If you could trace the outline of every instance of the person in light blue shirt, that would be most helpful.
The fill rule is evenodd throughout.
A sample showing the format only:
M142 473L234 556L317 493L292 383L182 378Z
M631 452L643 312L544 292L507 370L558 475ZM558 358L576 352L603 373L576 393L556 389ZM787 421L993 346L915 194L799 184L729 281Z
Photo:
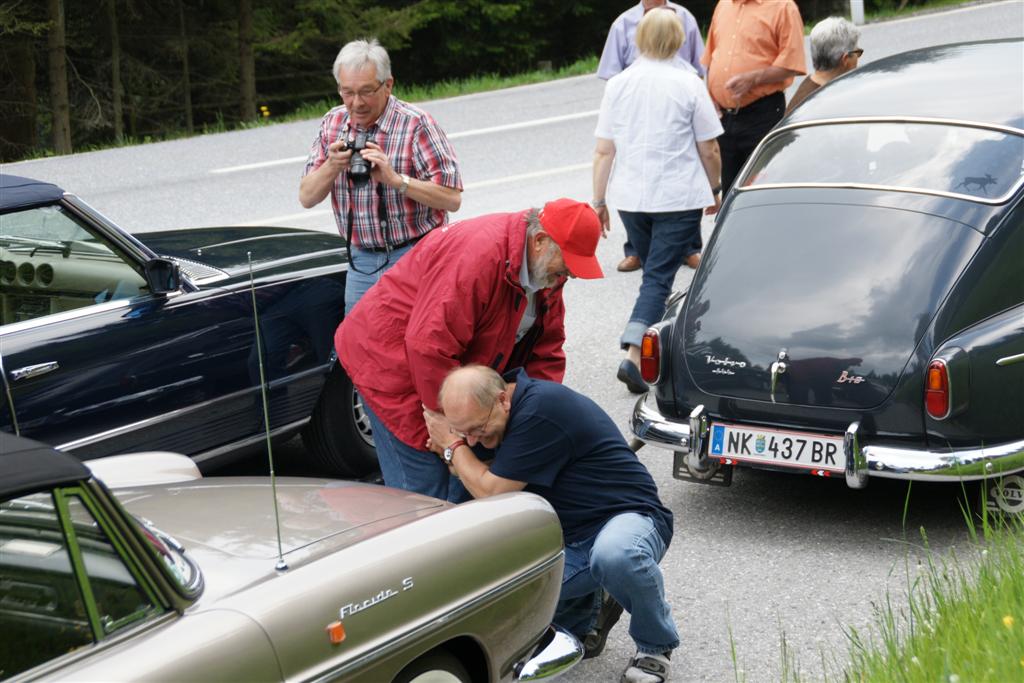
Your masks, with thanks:
M681 5L663 0L643 0L619 15L612 25L609 31L599 64L597 74L600 79L607 80L634 62L639 54L635 39L637 27L645 14L654 9L665 8L674 11L682 20L686 39L677 54L678 63L690 65L702 78L705 74L705 68L700 62L704 49L704 43L696 20L690 11Z
M675 12L683 23L685 38L672 63L684 69L692 69L702 78L706 72L705 68L700 62L704 49L704 43L696 20L690 11L678 4L661 0L643 0L618 16L610 28L598 67L597 76L605 81L619 73L635 61L639 55L635 37L638 25L648 11L662 8ZM623 245L624 257L616 269L623 272L640 270L641 264L637 251L628 239Z

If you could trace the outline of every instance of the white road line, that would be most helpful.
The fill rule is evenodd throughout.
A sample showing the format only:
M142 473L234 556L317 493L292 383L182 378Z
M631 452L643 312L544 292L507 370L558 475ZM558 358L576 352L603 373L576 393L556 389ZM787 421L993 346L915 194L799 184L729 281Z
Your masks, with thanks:
M491 179L465 185L465 190L472 190L525 180L529 180L583 170L592 168L592 164L588 162L547 169L539 171ZM274 225L300 220L305 220L330 215L332 211L331 209L314 209L296 213L276 216L258 220L234 224L240 226L251 226Z
M448 135L451 140L521 129L532 127L597 116L598 110L587 111L527 121L484 128L474 129ZM211 169L208 173L215 174L224 174L298 163L307 160L306 155L281 159L221 168Z

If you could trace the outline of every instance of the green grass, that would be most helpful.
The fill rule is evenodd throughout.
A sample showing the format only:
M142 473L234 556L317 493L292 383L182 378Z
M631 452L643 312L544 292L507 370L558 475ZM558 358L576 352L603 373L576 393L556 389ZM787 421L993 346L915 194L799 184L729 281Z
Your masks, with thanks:
M865 19L868 23L909 16L924 11L933 11L950 8L950 7L971 4L979 4L975 2L965 2L965 0L929 0L923 4L909 5L899 10L899 3L894 0L891 7L875 11L865 13Z
M846 681L900 681L916 683L991 681L995 682L1024 680L1024 529L1018 524L990 531L988 539L975 547L976 555L966 566L954 555L942 561L930 558L923 576L910 582L907 606L898 608L889 598L875 608L875 626L869 634L848 628L851 662L838 679Z

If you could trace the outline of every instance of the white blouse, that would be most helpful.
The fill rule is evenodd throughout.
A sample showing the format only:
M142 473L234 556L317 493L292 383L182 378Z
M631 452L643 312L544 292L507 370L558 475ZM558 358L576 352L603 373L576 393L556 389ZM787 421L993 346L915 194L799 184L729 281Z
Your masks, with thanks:
M606 197L609 206L619 210L649 213L701 209L714 204L711 188L697 151L696 142L716 138L724 132L703 81L692 71L674 66L671 60L659 61L642 57L607 82L594 135L613 141L616 152Z

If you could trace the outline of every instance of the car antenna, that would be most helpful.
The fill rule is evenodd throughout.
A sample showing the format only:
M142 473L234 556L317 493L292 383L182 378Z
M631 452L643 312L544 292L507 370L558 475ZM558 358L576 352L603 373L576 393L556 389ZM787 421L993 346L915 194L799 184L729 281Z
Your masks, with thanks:
M269 412L262 344L255 291L251 250L247 254L253 312L261 394L271 486L275 519L275 526L277 541L278 559L274 569L278 571L286 571L289 567L283 558L279 510L277 497L276 480L272 450L272 443L269 419Z

